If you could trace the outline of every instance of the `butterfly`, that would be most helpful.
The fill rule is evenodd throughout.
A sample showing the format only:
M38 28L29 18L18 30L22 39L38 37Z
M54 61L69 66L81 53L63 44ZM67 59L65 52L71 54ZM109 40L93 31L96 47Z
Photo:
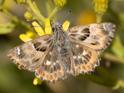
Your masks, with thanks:
M10 59L14 60L14 63L18 65L19 68L27 70L35 73L36 77L40 78L40 79L52 82L58 80L65 79L70 75L76 76L82 73L86 73L94 71L94 70L99 64L99 57L102 52L103 51L109 46L114 36L115 30L115 25L112 23L101 23L99 24L95 23L84 26L77 26L70 28L66 32L62 30L62 25L58 23L53 23L55 24L52 24L53 35L47 35L41 36L36 38L12 49L8 52L8 55Z

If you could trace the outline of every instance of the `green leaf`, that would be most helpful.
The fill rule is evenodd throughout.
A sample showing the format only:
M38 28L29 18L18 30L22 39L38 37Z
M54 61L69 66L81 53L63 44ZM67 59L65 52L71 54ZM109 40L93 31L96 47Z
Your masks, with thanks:
M3 4L5 0L0 0L0 5L2 5Z
M90 74L86 74L85 77L86 79L91 80L91 81L96 83L102 85L109 87L114 87L117 83L118 78L115 76L113 75L115 74L113 74L106 69L102 67L97 67L95 71L95 73Z
M119 36L117 35L114 42L113 41L112 51L119 57L124 57L124 47L121 41Z
M12 32L15 27L15 23L14 25L11 21L10 23L2 25L0 25L0 34L6 34Z

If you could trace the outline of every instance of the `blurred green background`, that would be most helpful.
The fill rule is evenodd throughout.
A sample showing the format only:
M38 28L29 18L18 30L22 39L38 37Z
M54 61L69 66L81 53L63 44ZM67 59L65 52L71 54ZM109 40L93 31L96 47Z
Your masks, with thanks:
M107 11L102 18L103 22L113 22L117 27L116 35L111 45L103 54L101 60L101 65L92 73L86 75L82 75L75 77L71 76L66 80L60 81L53 84L45 82L44 83L43 81L41 85L34 86L33 83L34 73L29 72L24 70L19 70L6 56L7 51L15 46L16 46L22 43L22 42L19 38L19 34L20 34L33 29L30 25L30 21L28 21L24 18L24 14L27 8L27 7L24 3L18 4L18 2L16 1L24 1L26 0L0 0L0 93L124 93L124 39L124 0L109 0L108 6L108 10ZM70 27L74 25L82 25L96 22L96 15L94 11L93 0L67 0L67 4L57 13L57 22L58 20L61 24L65 20L69 20L71 24L71 26ZM47 16L45 6L47 5L46 1L47 2L51 0L34 0L38 6L39 8L46 17L46 14Z

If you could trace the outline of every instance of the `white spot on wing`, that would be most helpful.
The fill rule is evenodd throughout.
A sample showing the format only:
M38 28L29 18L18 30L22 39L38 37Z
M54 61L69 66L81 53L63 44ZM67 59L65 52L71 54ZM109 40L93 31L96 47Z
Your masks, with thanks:
M82 56L78 56L78 59L82 58L80 57Z
M56 65L56 63L53 63L53 65Z
M53 53L49 52L50 55L53 55L51 54Z
M56 62L57 63L59 63L58 59Z
M17 49L17 54L20 55L20 48L19 47L15 48Z
M85 49L83 52L83 55L86 55L87 53Z
M73 55L73 59L76 59L78 57L74 56Z
M48 61L47 59L46 64L47 65L51 65L51 61Z
M76 45L76 48L79 48L79 45Z

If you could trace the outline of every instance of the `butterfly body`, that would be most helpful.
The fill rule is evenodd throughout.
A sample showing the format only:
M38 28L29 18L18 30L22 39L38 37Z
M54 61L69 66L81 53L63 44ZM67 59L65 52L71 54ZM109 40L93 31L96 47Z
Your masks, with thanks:
M94 71L95 67L99 65L99 56L101 52L102 51L107 48L111 41L114 36L115 26L111 23L104 23L100 24L93 24L85 26L77 26L69 29L69 31L65 32L62 29L61 25L59 24L55 24L52 26L53 30L53 35L45 35L37 38L28 42L27 42L20 46L18 46L11 50L8 54L9 57L14 60L14 63L19 65L20 68L27 69L27 70L35 72L36 76L44 80L51 81L56 81L60 79L64 79L68 77L69 74L75 75L79 75L81 73L87 73L93 71Z

